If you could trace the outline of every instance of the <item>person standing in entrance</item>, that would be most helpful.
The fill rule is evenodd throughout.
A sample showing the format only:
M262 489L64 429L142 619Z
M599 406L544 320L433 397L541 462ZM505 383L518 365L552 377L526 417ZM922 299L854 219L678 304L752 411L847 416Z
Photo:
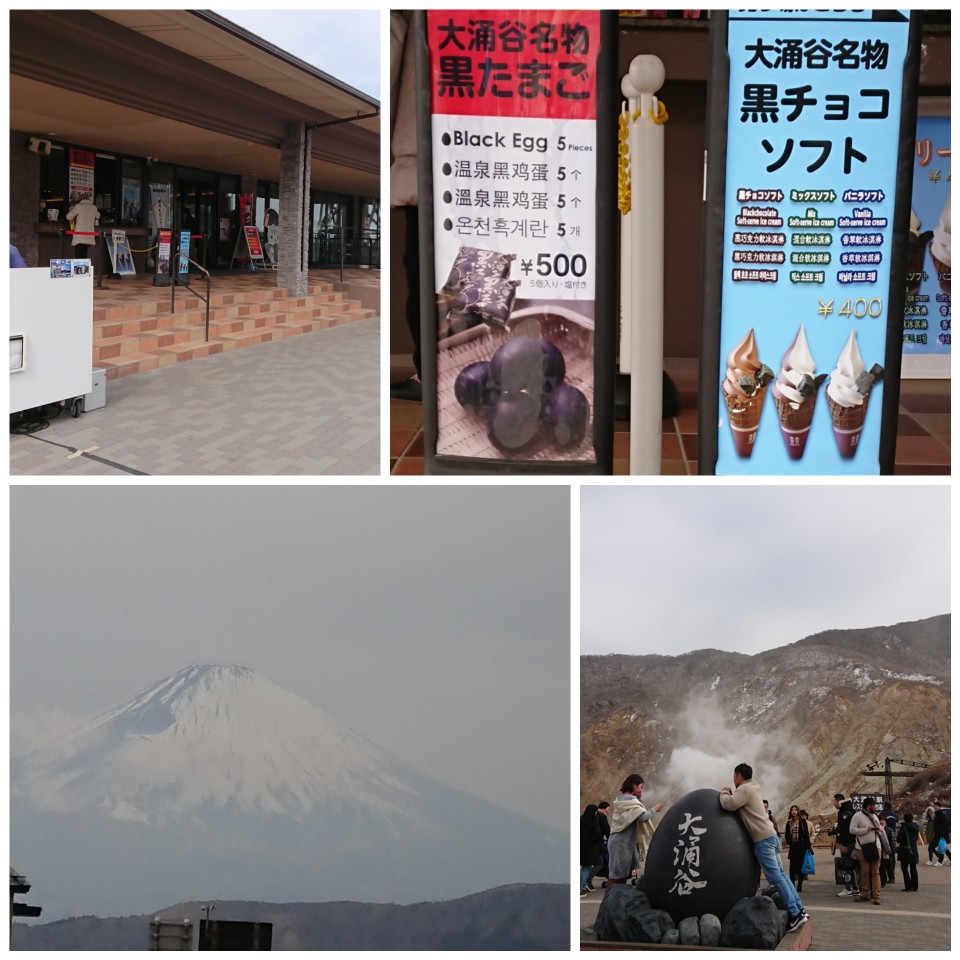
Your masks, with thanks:
M99 222L100 213L96 206L88 196L79 197L75 194L70 198L77 200L67 213L67 220L73 224L72 229L74 233L72 240L73 251L76 258L83 259L89 258L89 248L96 245L96 239L93 235Z
M809 919L799 895L783 870L780 853L781 849L779 839L763 805L760 785L753 779L753 768L744 762L735 767L733 776L734 790L727 786L720 791L719 800L724 810L738 813L753 843L755 856L767 880L777 889L788 913L788 932L795 931Z

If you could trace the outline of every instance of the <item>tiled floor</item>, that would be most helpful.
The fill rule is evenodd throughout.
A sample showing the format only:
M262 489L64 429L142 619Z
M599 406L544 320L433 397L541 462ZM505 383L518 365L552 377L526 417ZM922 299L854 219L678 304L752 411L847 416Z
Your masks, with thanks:
M897 475L950 475L950 380L903 380L900 392L900 411L895 466ZM680 394L680 413L663 424L661 475L697 475L697 361L693 359L667 359L665 365ZM415 475L424 473L424 455L420 404L390 400L390 472L396 475ZM629 422L615 421L614 450L614 475L629 475ZM399 379L407 374L398 366L392 377Z
M379 318L369 318L240 350L233 350L120 378L107 384L107 405L74 418L63 414L38 434L10 436L10 475L113 476L135 473L159 475L380 475L380 383Z

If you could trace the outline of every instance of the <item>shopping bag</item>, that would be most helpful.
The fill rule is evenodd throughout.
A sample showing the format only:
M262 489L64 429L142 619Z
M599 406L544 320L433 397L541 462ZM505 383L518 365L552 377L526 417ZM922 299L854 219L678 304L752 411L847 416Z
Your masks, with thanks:
M801 874L804 876L810 876L815 875L815 866L814 857L812 851L808 850L804 853L804 858L801 867Z
M857 869L856 861L851 857L846 857L842 856L835 859L835 881L836 885L847 886L853 886Z

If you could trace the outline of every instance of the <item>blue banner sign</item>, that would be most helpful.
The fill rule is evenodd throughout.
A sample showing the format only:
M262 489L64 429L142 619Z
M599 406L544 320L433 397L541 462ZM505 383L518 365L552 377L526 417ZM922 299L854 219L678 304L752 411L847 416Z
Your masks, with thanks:
M909 17L906 11L731 11L728 22L729 83L723 231L717 474L879 474L879 448L891 267L904 68L908 49Z

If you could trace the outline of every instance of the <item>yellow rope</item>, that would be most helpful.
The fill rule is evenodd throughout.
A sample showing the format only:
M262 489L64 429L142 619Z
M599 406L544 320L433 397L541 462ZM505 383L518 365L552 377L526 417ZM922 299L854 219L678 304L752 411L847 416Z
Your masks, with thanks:
M145 253L157 249L158 243L150 247L142 249L130 248L131 253Z
M629 119L626 113L621 112L619 117L618 150L618 210L624 215L630 211L631 202L628 145L628 125Z
M619 116L618 147L618 210L624 215L630 212L631 206L631 186L629 148L629 123L635 121L640 118L642 112L638 109L630 115L622 111ZM656 116L651 108L648 112L649 118L654 123L660 125L666 123L669 118L666 108L662 101L657 101L657 112Z

